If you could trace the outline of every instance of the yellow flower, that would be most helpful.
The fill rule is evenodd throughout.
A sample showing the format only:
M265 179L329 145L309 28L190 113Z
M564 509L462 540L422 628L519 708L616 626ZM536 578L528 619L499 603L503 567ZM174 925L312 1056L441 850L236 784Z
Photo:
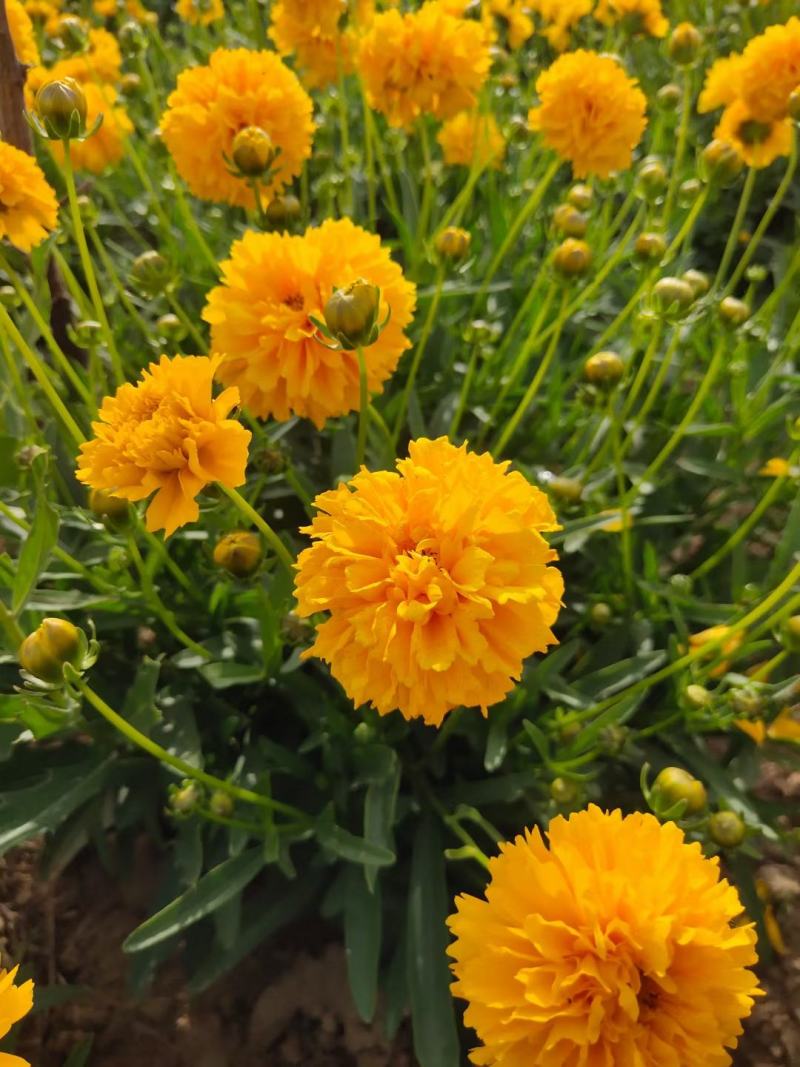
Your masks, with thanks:
M161 123L162 136L180 174L194 194L200 198L245 207L254 207L254 192L240 179L229 172L225 157L230 157L234 138L240 129L247 126L259 126L270 136L276 148L280 148L273 179L261 192L267 202L301 171L304 162L310 155L313 129L311 100L292 71L273 52L219 49L212 54L208 65L186 69L178 76L177 87L170 96Z
M248 232L233 246L230 260L222 264L222 284L211 291L202 317L211 324L211 349L225 355L217 375L222 383L238 386L244 406L255 416L286 420L293 414L310 418L320 429L328 418L359 408L359 376L357 352L331 351L321 342L309 315L322 320L325 305L335 289L361 278L381 289L380 322L391 308L391 318L376 343L365 349L369 389L378 392L410 344L403 331L411 321L415 302L415 287L407 281L378 238L345 219L327 222L300 235Z
M534 34L534 24L526 9L527 5L519 0L485 0L484 17L484 24L489 23L489 29L493 32L492 20L496 19L505 25L506 39L509 49L518 50Z
M687 844L679 827L646 814L607 813L592 805L588 810L551 821L546 842L537 828L501 846L501 854L491 860L486 900L461 894L448 924L456 939L448 952L455 959L453 993L468 1002L464 1021L476 1031L482 1045L471 1053L472 1063L491 1067L725 1067L760 988L750 968L757 962L754 924L737 924L743 910L736 889L719 876L719 859L705 859L698 843Z
M342 30L342 20L348 13L347 0L281 0L272 7L269 35L282 55L296 55L298 66L302 73L305 84L311 88L323 87L338 81L339 73L346 74L353 70L355 36L353 28ZM365 26L374 13L373 0L359 0L351 17L356 26Z
M439 131L437 139L442 149L445 161L452 165L476 166L482 168L489 166L499 169L505 156L506 142L493 115L476 112L462 112L446 122Z
M34 983L30 980L18 986L14 984L18 970L17 966L10 971L0 968L0 1039L4 1038L15 1024L31 1011L33 1004ZM30 1067L29 1063L19 1057L6 1053L0 1053L0 1067Z
M30 107L37 91L47 81L71 77L84 86L89 83L113 85L119 81L122 61L121 52L115 37L103 28L90 28L89 33L89 48L87 52L60 60L49 68L42 66L33 67L28 73L25 88L26 100Z
M21 251L28 252L43 241L49 232L56 228L58 208L56 196L33 157L0 139L0 240L5 239Z
M411 442L408 458L397 462L397 472L361 470L349 483L316 498L319 514L307 530L315 542L299 556L296 586L299 613L303 618L325 611L330 617L318 626L315 644L305 653L323 658L357 706L369 701L382 715L398 708L405 718L421 717L430 725L440 725L447 711L463 705L485 709L503 699L520 676L524 660L535 652L543 652L556 640L550 628L558 615L563 589L561 573L550 565L557 557L541 534L558 528L545 494L487 454L472 453L443 439Z
M196 25L207 26L224 18L225 12L222 0L177 0L175 9L180 18L190 25Z
M763 719L734 719L734 725L744 732L758 745L763 745L766 739L778 741L788 741L800 743L800 722L793 708L788 706L783 708L772 722L768 726Z
M443 120L474 107L490 66L490 56L484 30L479 23L450 14L439 0L429 0L416 11L403 15L393 9L377 15L359 44L358 67L363 79L369 104L384 114L392 126L410 127L420 115L429 114Z
M125 137L133 131L133 125L125 109L115 105L116 91L109 85L100 87L89 81L83 88L87 103L87 127L91 129L99 114L103 114L103 121L98 130L84 141L73 141L70 146L70 157L75 168L99 174L123 158ZM51 142L50 147L56 159L63 160L64 150L61 142Z
M742 56L737 53L733 53L729 56L717 59L707 71L703 89L698 99L698 112L705 113L730 104L740 96L740 91Z
M595 13L596 19L606 26L623 23L634 33L643 33L660 38L665 36L669 27L669 23L662 10L660 0L599 0Z
M729 627L725 625L716 625L689 636L689 646L692 651L701 648L708 643L723 637L727 634ZM709 650L709 657L715 657L721 651L730 656L741 646L744 634L740 631L733 634L731 638L725 641L721 645ZM710 673L711 677L720 677L725 674L730 664L727 660L718 664Z
M791 153L792 139L792 122L788 118L770 122L763 122L756 119L753 113L743 99L739 98L727 106L714 132L714 138L732 145L738 154L747 165L757 168L764 168L770 165L780 156L787 156Z
M54 18L58 18L59 11L63 4L63 0L25 0L24 5L26 12L33 21L51 22Z
M787 117L790 94L800 86L800 19L792 16L786 24L769 26L765 32L750 40L743 52L741 70L741 92L753 115L761 121L770 122Z
M639 142L646 126L646 99L635 80L630 79L616 59L585 50L579 50L562 55L537 80L536 86L541 104L529 112L529 121L533 129L540 131L544 140L561 158L571 162L575 178L583 178L593 174L606 179L612 172L624 170L630 166L633 150Z
M768 460L760 469L758 473L763 476L778 478L786 476L791 473L791 468L788 461L784 458L780 457L773 457Z
M553 48L560 52L569 48L571 31L580 21L585 16L591 12L595 0L532 0L529 6L542 19L541 35L545 37Z
M250 432L227 416L239 401L238 389L229 388L213 399L212 382L220 357L194 356L161 357L159 363L151 363L136 385L126 383L102 403L98 421L93 423L94 438L81 446L76 477L82 483L129 501L140 501L156 493L145 514L148 531L163 529L168 537L180 526L198 519L197 494L212 481L232 488L244 483Z
M39 64L39 53L34 28L29 14L19 0L6 0L6 13L10 32L16 55L19 62L25 65Z

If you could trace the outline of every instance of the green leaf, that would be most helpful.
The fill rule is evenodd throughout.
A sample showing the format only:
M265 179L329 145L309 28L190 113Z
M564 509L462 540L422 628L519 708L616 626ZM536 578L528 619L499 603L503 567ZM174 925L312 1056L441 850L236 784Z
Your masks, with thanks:
M12 592L12 610L16 615L22 610L48 560L51 551L57 540L58 528L58 515L49 502L44 488L40 486L37 496L36 512L31 529L24 542L19 557Z
M122 709L123 716L140 731L148 735L161 718L155 703L156 690L161 667L160 661L145 656L139 665L133 682L127 692Z
M123 950L128 953L135 953L149 948L177 934L212 913L242 891L262 869L265 863L262 848L256 847L222 863L212 869L187 891L134 930L123 943Z
M625 689L656 671L666 662L667 654L663 649L658 651L645 652L612 664L586 676L573 684L574 689L593 701L601 701Z
M356 866L350 866L347 873L347 887L344 922L346 958L350 986L354 1002L359 1015L364 1022L370 1023L374 1016L377 1001L379 964L382 934L382 899L379 883L371 892Z
M254 684L266 678L263 664L247 664L225 661L204 664L198 671L214 690L223 690L234 686Z
M82 1040L73 1049L64 1063L63 1067L87 1067L90 1057L95 1037L91 1036Z
M421 820L414 841L407 914L408 981L413 1029L414 1048L420 1067L460 1067L459 1041L450 986L451 977L446 954L448 935L445 923L448 912L448 902L440 825L429 813Z
M374 844L364 838L355 835L334 824L328 814L317 821L316 829L317 837L321 845L335 855L350 862L362 864L372 864L376 866L389 866L395 863L396 858L393 851L385 847Z
M394 847L393 830L401 770L397 756L393 752L394 760L383 779L369 784L365 793L364 810L364 838L371 845L391 851ZM364 866L364 875L369 888L374 889L380 864L368 861Z

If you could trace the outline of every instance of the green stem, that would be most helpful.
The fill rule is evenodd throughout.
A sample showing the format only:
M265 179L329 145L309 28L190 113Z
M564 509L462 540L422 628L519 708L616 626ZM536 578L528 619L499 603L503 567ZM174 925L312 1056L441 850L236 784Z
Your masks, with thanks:
M69 412L53 386L47 371L32 348L27 343L8 315L4 307L0 303L0 326L8 336L22 356L54 410L76 444L80 445L86 440L82 431Z
M243 516L249 520L262 534L290 576L294 577L294 561L288 550L277 534L266 521L235 488L229 487L221 483L217 483L220 489L231 501Z
M171 171L180 213L202 257L216 278L219 274L219 264L216 257L210 248L188 203L180 178L172 166Z
M176 639L188 649L207 660L214 659L209 650L192 639L178 624L173 613L163 603L151 579L134 538L130 536L128 543L129 552L138 573L144 595L154 613Z
M365 459L368 420L369 396L367 364L363 346L358 345L356 349L359 369L359 390L360 396L356 456L356 472L360 471Z
M424 115L418 122L418 129L423 158L423 191L421 207L417 222L416 246L419 258L423 257L428 231L429 223L434 197L434 190L432 168L432 158L428 130Z
M71 158L70 142L67 137L64 141L63 171L67 189L73 232L77 244L82 267L95 313L100 324L111 361L112 368L117 385L124 384L125 378L122 361L118 351L98 285L91 256L86 239L78 201Z
M194 343L197 347L196 352L201 355L207 350L208 346L197 328L183 309L178 300L173 290L170 288L166 291L167 302L191 337Z
M675 153L672 164L669 184L664 202L663 215L665 230L669 227L673 206L681 176L681 171L688 137L688 133L692 107L692 86L693 80L691 71L687 70L683 76L683 95L681 116L677 136Z
M404 388L392 435L393 449L396 450L397 441L406 419L411 394L413 390L420 365L435 322L436 315L442 294L444 277L444 268L440 266L437 273L434 291L414 354L408 376Z
M470 357L455 411L454 411L448 431L448 435L451 440L455 438L466 407L474 376L480 347L478 343L474 343L471 350Z
M636 376L625 398L618 418L623 421L634 405L648 375L658 347L663 326L662 320L658 319L654 325L652 338L646 350L637 372Z
M345 200L343 214L352 214L354 209L353 184L351 171L349 117L346 90L346 82L341 51L341 35L336 34L337 85L337 97L341 144L341 154L340 158L343 171Z
M370 120L369 109L365 94L361 92L361 99L365 138L365 165L367 185L368 218L370 231L374 231L376 227L377 214L376 205L375 172L375 151L373 142L374 132L373 126Z
M629 514L625 500L625 479L621 441L621 419L612 418L610 435L612 442L612 446L617 492L619 501L621 524L621 550L625 591L628 605L632 609L635 591L631 533L628 518Z
M7 607L4 602L0 598L0 628L6 634L7 646L15 655L26 638L26 635L20 626L15 617Z
M671 365L674 354L681 335L680 330L676 328L664 355L658 372L639 411L637 412L627 438L622 447L622 456L626 455L633 444L636 436L659 395L664 381Z
M105 272L111 279L120 298L122 305L145 339L150 340L149 327L133 303L120 278L112 259L108 254L95 228L91 226L88 231L94 248Z
M129 741L185 777L195 780L213 790L220 790L240 801L282 813L307 823L308 817L301 810L212 775L173 755L140 731L116 712L100 697L75 670L70 672L70 682L79 689L93 708L111 725Z
M547 272L540 269L536 274L534 280L508 328L504 330L502 341L492 354L478 380L479 385L483 384L494 364L498 364L501 370L504 368L506 352L513 342L520 325L527 320L546 276ZM533 325L528 332L528 337L537 335L544 317L542 313L542 307L548 307L555 290L555 282L551 280L548 290ZM495 408L499 405L495 402Z
M750 167L743 187L734 221L731 227L720 264L712 286L712 292L716 291L722 284L725 278L736 247L755 184L756 172L755 167Z

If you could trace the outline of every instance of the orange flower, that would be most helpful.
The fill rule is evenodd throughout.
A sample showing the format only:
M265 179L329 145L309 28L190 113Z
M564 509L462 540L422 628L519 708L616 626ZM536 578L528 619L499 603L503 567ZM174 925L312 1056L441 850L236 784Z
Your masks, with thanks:
M318 88L337 82L340 73L352 72L356 39L353 26L343 28L342 21L348 14L348 0L279 0L271 9L269 35L282 55L295 55L305 83L309 88ZM374 12L373 0L359 0L350 18L355 26L367 24Z
M140 501L156 493L145 514L148 531L163 529L168 537L180 526L198 519L197 494L212 481L232 488L244 483L250 432L227 416L239 401L238 389L228 387L215 400L212 395L213 376L220 357L192 356L161 357L159 363L151 363L136 385L125 384L103 401L97 422L93 423L94 438L81 446L76 477L84 484L129 501Z
M484 30L479 23L452 15L440 0L429 0L416 11L404 14L392 9L376 16L360 43L357 65L363 79L369 104L384 114L391 125L409 127L421 115L430 114L442 120L474 107L489 70L490 56Z
M742 56L736 52L728 56L717 59L707 71L703 89L698 100L698 112L705 113L730 104L739 97L742 65Z
M0 240L6 239L20 251L28 252L42 242L50 231L56 228L58 208L56 196L33 157L0 139Z
M743 52L741 67L741 93L752 113L759 121L769 123L786 117L788 113L789 97L800 85L800 19L792 16L786 24L769 26L765 32L751 39Z
M792 469L788 461L782 457L771 457L759 470L759 475L774 478L783 477L792 474Z
M15 1024L32 1010L34 985L30 980L18 986L14 984L18 970L17 966L10 971L0 969L0 1039L4 1038ZM30 1067L29 1063L19 1057L6 1053L0 1053L0 1067Z
M446 122L438 133L437 138L447 163L453 165L500 168L506 151L506 141L493 115L476 112L462 112Z
M543 24L539 32L544 36L555 50L561 52L569 48L571 32L581 19L592 11L594 0L531 0L530 8L540 16Z
M211 324L211 349L225 355L217 375L222 383L239 386L244 406L256 417L286 420L293 414L309 418L321 429L327 419L359 408L360 401L357 352L330 351L320 340L310 316L322 320L325 304L335 289L361 278L381 289L380 322L391 309L391 318L375 344L365 349L369 390L379 392L410 343L403 332L412 319L416 288L403 277L402 271L382 246L378 237L344 219L309 228L302 237L283 233L248 233L233 245L230 261L222 263L222 284L210 292L202 317Z
M318 626L316 642L306 654L324 659L356 705L369 702L383 715L397 708L405 718L421 717L430 725L440 725L447 712L460 705L487 707L503 699L520 676L525 658L557 641L550 628L558 615L563 589L561 573L550 565L557 557L541 534L558 528L545 494L487 454L474 454L441 438L411 442L408 459L397 461L397 472L359 472L349 484L320 495L315 502L320 513L306 530L315 542L299 556L296 586L299 614L304 617L327 611L330 617Z
M789 156L792 145L792 123L790 119L783 119L772 122L763 122L756 119L754 114L742 98L738 98L727 106L714 132L714 137L733 146L746 164L755 168L764 168L769 166L780 156Z
M88 31L89 49L84 53L63 59L48 68L42 66L34 67L28 72L25 89L28 106L32 105L33 98L40 87L47 81L71 77L83 85L92 82L100 84L114 84L120 80L122 58L120 49L115 37L104 28L92 28Z
M674 822L661 823L650 814L607 813L592 805L589 810L551 821L546 842L537 828L501 847L501 855L491 860L486 899L460 895L448 924L456 939L450 949L456 981L452 992L468 1002L465 1018L483 1044L471 1052L472 1063L494 1067L725 1067L760 988L751 968L757 961L755 925L737 924L743 911L736 889L719 876L719 858L705 859L698 843L688 844Z
M643 33L660 38L664 37L669 27L669 23L663 13L660 0L599 0L595 13L596 19L606 26L622 23L628 26L634 33Z
M529 121L532 128L540 132L546 144L563 159L571 162L575 177L581 178L593 175L606 178L613 172L627 169L631 165L632 152L639 142L646 126L646 99L635 80L629 78L622 67L614 58L582 49L562 55L537 80L536 87L541 103L529 112Z
M6 0L6 15L16 55L19 62L27 66L37 64L39 60L39 52L33 25L31 18L20 0Z
M725 636L730 627L723 625L716 625L691 635L689 639L690 650L698 649L709 643ZM737 632L720 646L709 650L709 658L716 656L720 650L728 655L732 655L742 644L743 636L742 632ZM728 661L722 661L710 673L710 677L720 677L725 674L730 665Z

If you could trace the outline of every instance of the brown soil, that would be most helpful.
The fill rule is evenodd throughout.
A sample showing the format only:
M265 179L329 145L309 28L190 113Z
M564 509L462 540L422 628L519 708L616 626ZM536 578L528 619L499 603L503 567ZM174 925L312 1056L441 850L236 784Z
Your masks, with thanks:
M342 948L317 936L303 938L299 930L244 962L214 988L190 1005L184 990L184 977L177 962L164 967L147 997L133 1001L126 991L127 960L118 946L144 916L151 863L145 853L137 867L146 873L140 884L120 885L108 878L94 858L84 855L53 885L36 879L37 848L26 846L0 862L0 952L4 958L22 959L33 966L40 986L66 983L87 988L84 996L32 1016L24 1027L18 1052L38 1067L62 1067L69 1053L90 1035L94 1038L89 1067L139 1067L148 1062L167 1067L414 1067L406 1031L390 1046L379 1028L361 1024L350 1003ZM764 980L768 993L748 1025L746 1039L735 1060L738 1067L797 1067L800 1053L800 867L771 862L762 873L771 888L790 951L765 967Z

